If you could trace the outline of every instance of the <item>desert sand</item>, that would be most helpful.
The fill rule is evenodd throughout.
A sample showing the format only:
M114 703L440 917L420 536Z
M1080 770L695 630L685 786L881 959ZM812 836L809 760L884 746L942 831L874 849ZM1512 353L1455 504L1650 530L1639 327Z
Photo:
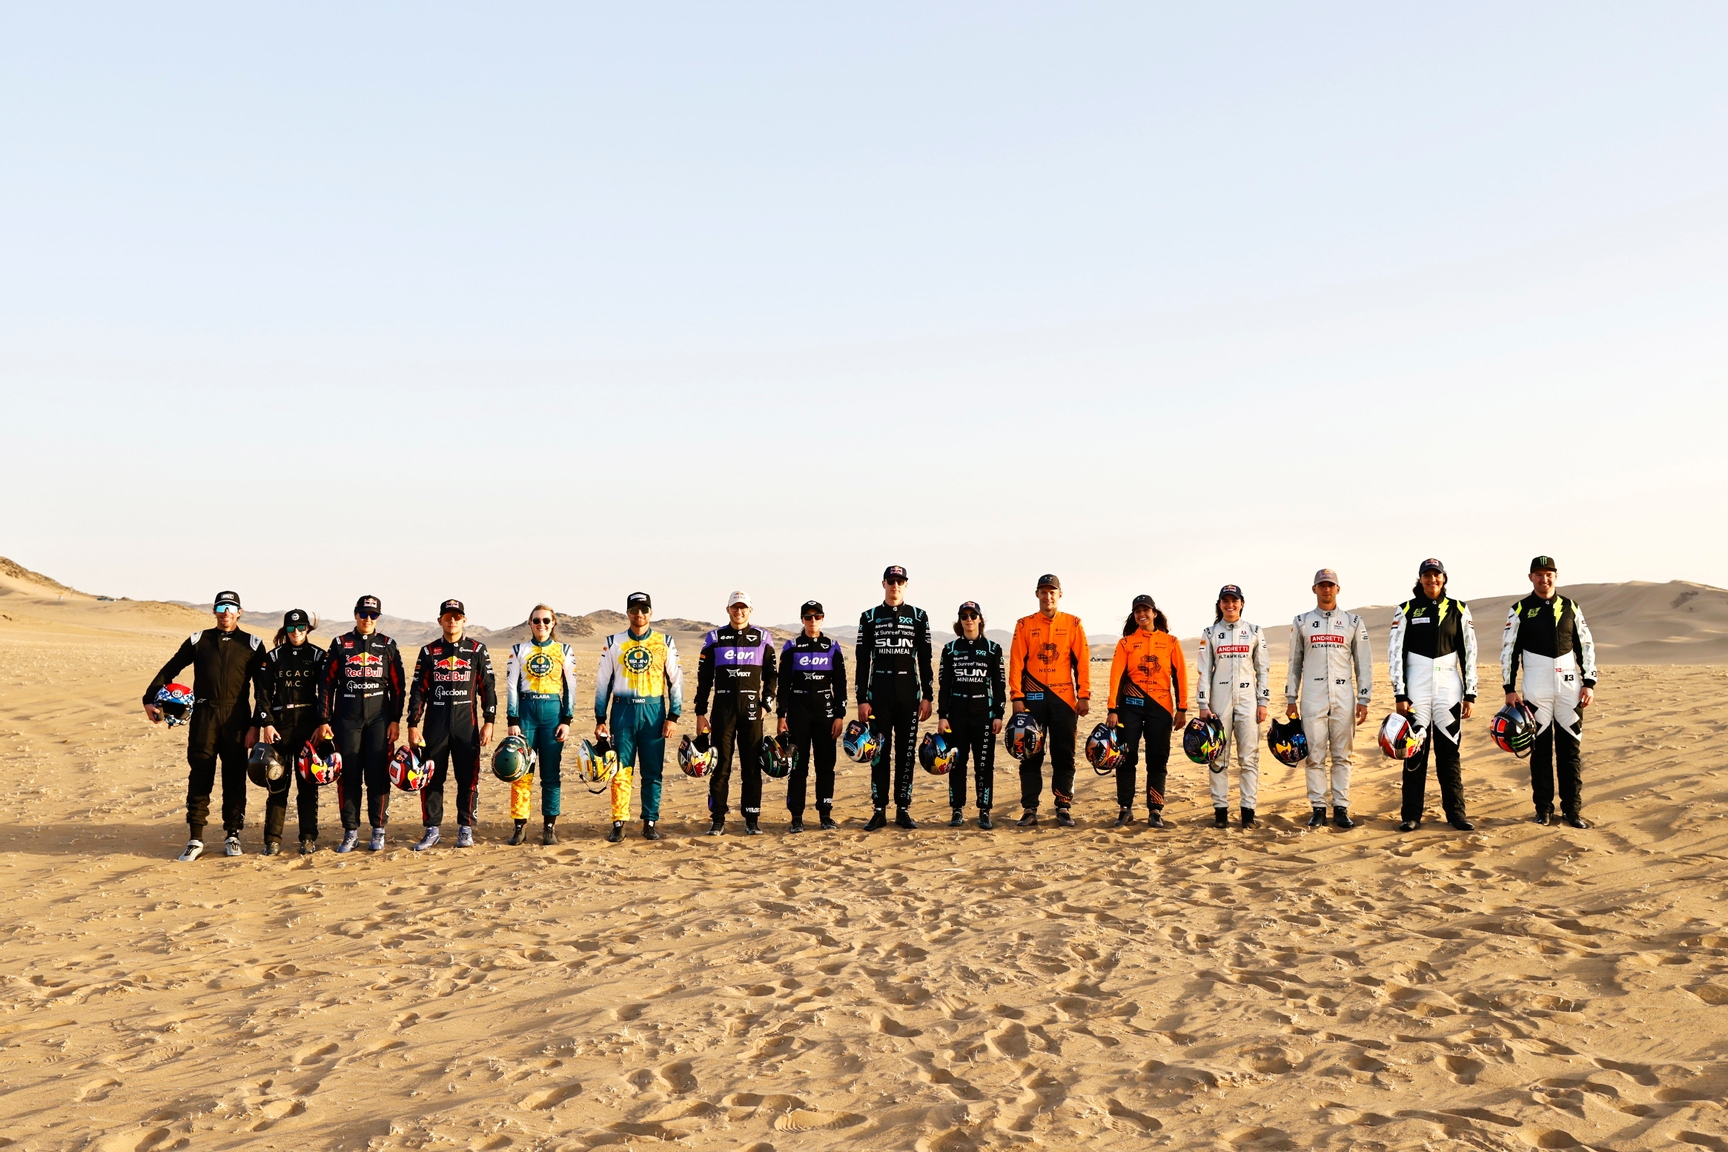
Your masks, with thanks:
M146 724L137 702L147 678L204 614L171 605L100 601L0 573L0 756L10 797L1 816L0 1147L26 1149L584 1148L669 1143L686 1149L1263 1148L1728 1148L1728 916L1723 899L1728 666L1608 664L1587 723L1585 833L1531 825L1525 764L1492 749L1483 709L1469 726L1464 771L1476 833L1451 831L1430 788L1430 826L1396 833L1399 768L1359 732L1354 832L1308 831L1300 774L1263 757L1263 830L1213 830L1203 770L1173 754L1168 832L1112 830L1113 785L1081 765L1076 830L947 830L943 783L919 773L915 808L924 828L865 835L867 774L843 763L839 832L789 836L770 781L764 838L703 838L705 785L669 770L663 842L604 843L605 800L568 786L560 846L507 848L506 786L483 777L479 846L413 854L413 806L398 804L388 852L334 855L335 797L322 803L325 852L260 858L263 792L252 790L244 858L173 862L184 839L184 733ZM1014 815L1014 765L998 755L999 810ZM1480 619L1486 662L1498 652L1498 621ZM1389 701L1383 669L1371 726Z

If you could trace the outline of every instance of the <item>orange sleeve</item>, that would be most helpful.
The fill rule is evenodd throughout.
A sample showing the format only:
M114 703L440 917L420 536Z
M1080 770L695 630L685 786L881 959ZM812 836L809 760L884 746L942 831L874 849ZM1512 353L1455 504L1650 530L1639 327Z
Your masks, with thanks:
M1076 667L1077 696L1082 699L1090 698L1091 693L1090 670L1090 651L1084 627L1081 621L1076 616L1074 637Z
M1171 636L1170 650L1171 654L1170 665L1172 670L1174 695L1178 711L1187 710L1187 676L1185 659L1180 642Z
M1111 665L1107 690L1107 709L1116 712L1119 703L1118 696L1122 673L1126 666L1126 652L1127 638L1122 638L1116 645Z
M1010 646L1008 676L1008 695L1011 701L1024 700L1023 677L1024 666L1026 657L1025 619L1016 621L1013 638Z

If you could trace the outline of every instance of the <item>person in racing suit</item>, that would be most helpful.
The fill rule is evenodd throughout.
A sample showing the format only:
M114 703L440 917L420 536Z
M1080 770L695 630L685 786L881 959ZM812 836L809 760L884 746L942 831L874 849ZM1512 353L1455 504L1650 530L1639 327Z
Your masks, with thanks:
M258 696L256 723L260 730L260 739L272 743L284 764L292 765L319 726L319 697L328 653L308 641L312 623L308 613L297 608L288 612L263 665ZM301 855L314 854L318 835L318 785L312 780L295 773L296 804ZM286 821L287 789L267 796L265 824L266 854L273 854L279 847Z
M802 633L783 643L778 662L779 682L778 732L791 736L796 764L788 779L787 806L791 818L789 832L803 832L803 818L810 772L813 762L816 779L816 809L824 831L839 827L832 817L837 741L844 727L847 698L844 651L838 642L822 633L823 609L819 601L806 601L801 608Z
M454 598L440 604L439 621L444 634L420 649L408 701L409 743L425 747L424 758L431 766L429 779L420 794L425 835L415 848L423 851L438 843L444 810L444 786L453 766L457 784L458 848L472 846L482 749L491 742L497 711L495 680L489 652L484 644L464 636L465 607Z
M405 702L405 680L400 652L395 640L376 631L381 606L377 596L361 596L354 607L355 629L331 642L320 697L320 736L334 741L343 761L337 789L344 836L335 851L346 854L356 846L363 793L371 829L370 850L384 849L391 786L387 772Z
M595 693L596 737L613 741L620 765L609 788L613 826L608 841L619 842L628 812L633 772L641 778L642 838L657 841L666 742L673 734L683 708L683 678L679 654L673 637L650 626L651 597L643 591L629 594L626 606L628 629L608 636L599 660Z
M187 760L189 767L186 807L189 841L179 860L189 863L203 852L203 830L208 822L210 799L220 759L222 788L222 819L226 835L225 854L240 855L239 833L244 828L247 793L247 739L255 711L251 697L257 697L265 650L258 637L239 629L241 610L238 593L223 591L213 601L214 627L191 633L149 683L143 697L144 711L153 724L162 720L156 701L157 692L189 666L194 668L194 702L188 724Z
M1203 631L1198 652L1196 700L1201 719L1216 717L1223 724L1225 745L1211 766L1210 781L1216 827L1228 826L1228 763L1232 744L1236 755L1242 827L1247 828L1255 825L1257 807L1259 726L1266 720L1270 700L1269 683L1270 666L1266 640L1259 627L1240 619L1244 601L1240 587L1232 584L1221 588L1215 606L1215 623Z
M506 710L508 735L521 737L535 753L541 781L542 844L556 844L555 824L561 812L561 756L573 720L577 675L574 648L556 639L557 615L549 605L537 604L529 614L530 640L513 645L506 663ZM525 839L534 776L526 774L511 783L510 810L514 825L510 845L521 845Z
M1145 744L1148 826L1165 828L1162 816L1171 734L1186 724L1186 665L1179 642L1169 633L1167 619L1149 594L1135 596L1120 640L1115 647L1108 682L1106 724L1119 738L1125 757L1115 773L1119 811L1116 827L1131 826L1140 744Z
M748 835L760 835L762 773L759 755L765 714L770 710L778 682L773 637L749 622L752 601L746 592L734 591L728 600L727 611L731 624L708 632L698 659L698 681L695 704L698 734L711 733L716 752L716 765L710 779L709 806L713 818L709 835L722 835L728 807L729 782L735 754L741 762L740 798ZM713 719L707 717L712 693Z
M1533 559L1529 576L1534 592L1511 606L1501 646L1502 681L1507 705L1525 702L1535 709L1538 733L1529 758L1536 823L1552 823L1557 768L1561 813L1566 824L1579 830L1591 826L1582 816L1581 748L1583 710L1592 704L1597 678L1593 639L1578 603L1555 592L1557 569L1552 557L1540 556ZM1517 689L1517 677L1522 668L1524 684L1521 696Z
M1421 563L1412 599L1399 606L1391 622L1388 647L1389 672L1397 712L1426 730L1428 736L1419 750L1404 763L1402 779L1401 831L1414 831L1423 817L1429 758L1432 749L1444 814L1453 828L1467 832L1475 826L1468 820L1461 778L1462 721L1470 718L1477 693L1477 641L1469 605L1445 596L1446 572L1440 560L1431 558Z
M918 827L910 812L917 728L931 713L935 686L931 630L926 612L904 603L904 591L908 578L904 567L892 564L883 573L884 602L860 614L855 652L855 681L859 721L868 723L881 744L871 769L872 816L865 826L867 832L886 826L890 762L893 770L893 798L897 807L897 825L908 830Z
M1074 753L1077 719L1090 713L1090 655L1084 628L1078 617L1056 610L1062 593L1058 577L1046 573L1035 587L1041 610L1017 621L1009 654L1008 684L1015 713L1029 711L1043 728L1053 764L1051 783L1058 826L1074 827L1071 810L1074 788ZM1020 762L1021 798L1024 813L1016 826L1035 827L1042 788L1042 768L1045 752L1041 750Z
M1325 823L1329 786L1335 826L1345 830L1355 826L1348 813L1355 728L1366 719L1372 688L1371 651L1367 631L1359 616L1337 608L1338 578L1332 569L1322 569L1315 574L1316 609L1296 617L1292 625L1286 694L1288 718L1302 718L1309 746L1305 769L1308 797L1313 810L1308 827L1320 827Z
M970 758L975 775L979 828L992 829L995 741L1003 726L1007 695L1004 654L1000 645L984 636L985 621L978 603L969 600L960 606L954 628L958 638L945 644L940 657L940 687L937 704L940 731L953 735L956 755L949 774L950 827L963 827L967 788L967 765Z

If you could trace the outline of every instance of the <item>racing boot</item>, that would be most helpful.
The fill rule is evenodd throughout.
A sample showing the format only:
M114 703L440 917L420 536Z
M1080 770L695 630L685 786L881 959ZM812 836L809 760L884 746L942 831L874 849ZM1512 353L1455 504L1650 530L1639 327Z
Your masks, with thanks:
M238 833L231 833L225 838L224 849L224 855L230 857L237 857L243 854Z
M1073 818L1069 809L1059 806L1056 810L1056 824L1060 827L1071 828L1076 826L1076 822Z
M994 827L993 819L989 810L980 810L978 820L978 827L982 830L992 830Z
M917 822L913 819L908 808L900 807L897 811L896 824L903 829L914 830L918 828Z
M820 826L822 830L835 830L840 826L832 819L831 808L824 807L819 809L820 819Z
M1475 824L1461 815L1454 818L1449 819L1450 826L1456 830L1468 832L1475 830Z
M383 851L386 844L386 829L382 826L372 828L368 847L370 851L375 852Z
M416 852L422 852L430 849L439 843L441 835L439 827L435 826L427 826L423 836L411 849ZM378 830L374 829L374 839L378 838Z
M1399 824L1399 832L1410 832L1419 829L1420 825L1420 821L1415 819L1406 819Z
M178 862L190 862L195 860L203 853L204 845L200 839L189 839L183 851L177 859Z
M1307 828L1316 828L1323 827L1326 823L1326 812L1324 808L1316 807L1312 811L1311 817L1307 824Z
M1026 809L1021 817L1016 823L1016 827L1025 828L1037 827L1038 822L1037 809Z
M345 830L342 838L335 850L338 854L345 854L354 850L357 845L359 833L357 828Z
M266 839L261 855L268 857L278 855L281 851L279 839Z
M655 821L645 820L643 823L642 835L645 840L657 841L663 838L659 832L658 832Z
M724 834L725 824L725 819L723 815L717 815L712 818L711 826L706 834L710 836L719 836Z
M1217 828L1228 828L1228 809L1224 807L1215 807L1214 812L1214 826Z
M949 828L960 828L964 826L965 822L963 809L956 808L952 810L951 820L947 823Z
M1240 812L1241 827L1244 829L1250 829L1258 826L1255 809L1243 807Z
M1347 808L1340 806L1335 806L1333 810L1333 823L1337 828L1347 830L1355 827L1355 822L1351 820Z
M525 831L527 819L514 820L514 827L512 835L507 842L510 846L518 846L524 844L526 837Z
M792 818L787 829L789 834L803 833L805 829L802 816Z
M459 825L456 843L456 848L465 848L472 847L474 843L474 835L472 825Z
M1150 808L1147 822L1148 826L1155 829L1162 829L1167 826L1162 816L1162 808Z
M1563 822L1568 826L1575 829L1589 829L1592 825L1579 814L1574 813L1572 814L1567 814L1562 817Z
M552 846L558 844L555 819L546 819L543 824L542 841L542 846Z
M1116 827L1130 827L1133 823L1133 817L1131 808L1120 808L1119 813L1114 825Z
M886 826L887 820L884 808L876 808L872 816L865 826L863 831L870 832L878 830Z
M1536 808L1534 818L1534 823L1545 826L1553 824L1554 820L1552 810L1547 808Z
M300 842L300 855L305 856L309 856L315 854L317 850L317 843L315 838L302 838Z
M615 821L606 839L608 843L619 843L623 838L623 823L620 821Z
M750 836L756 836L764 834L759 826L759 816L747 814L745 817L745 835Z

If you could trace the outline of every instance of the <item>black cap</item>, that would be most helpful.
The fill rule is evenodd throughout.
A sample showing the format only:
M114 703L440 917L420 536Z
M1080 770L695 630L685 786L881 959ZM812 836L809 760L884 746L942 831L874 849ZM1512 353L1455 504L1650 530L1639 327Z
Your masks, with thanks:
M451 598L441 603L438 613L439 618L447 614L452 614L465 617L465 607L461 601Z
M982 618L982 611L980 605L976 602L970 600L962 603L957 611L957 615L962 615L968 611L974 612Z
M1443 563L1438 558L1428 558L1423 561L1419 567L1419 576L1432 572L1446 576L1446 570Z
M378 597L370 595L364 595L358 598L354 606L354 612L358 614L364 612L381 613L381 603Z
M897 580L904 581L909 579L905 568L898 565L891 565L885 569L882 578L884 580Z
M283 623L283 628L311 628L311 621L308 613L300 609L293 609L284 614Z
M800 612L800 616L809 615L813 614L819 616L825 616L823 607L820 602L813 600L807 600L801 607Z
M1232 584L1228 584L1221 587L1217 596L1219 600L1228 597L1233 597L1240 600L1246 600L1239 586Z
M639 608L646 610L651 609L652 603L649 594L638 591L628 595L626 605L627 611Z
M1061 584L1059 579L1056 575L1047 573L1039 577L1036 587L1042 589L1048 587L1061 591Z
M240 598L237 592L224 590L217 593L213 602L213 611L220 611L224 605L232 605L234 609L239 610L241 606Z
M1155 608L1155 602L1151 596L1147 594L1140 594L1134 597L1131 607L1136 610L1142 607Z
M1533 558L1530 565L1530 572L1533 573L1542 570L1557 571L1557 565L1551 556L1540 555Z

